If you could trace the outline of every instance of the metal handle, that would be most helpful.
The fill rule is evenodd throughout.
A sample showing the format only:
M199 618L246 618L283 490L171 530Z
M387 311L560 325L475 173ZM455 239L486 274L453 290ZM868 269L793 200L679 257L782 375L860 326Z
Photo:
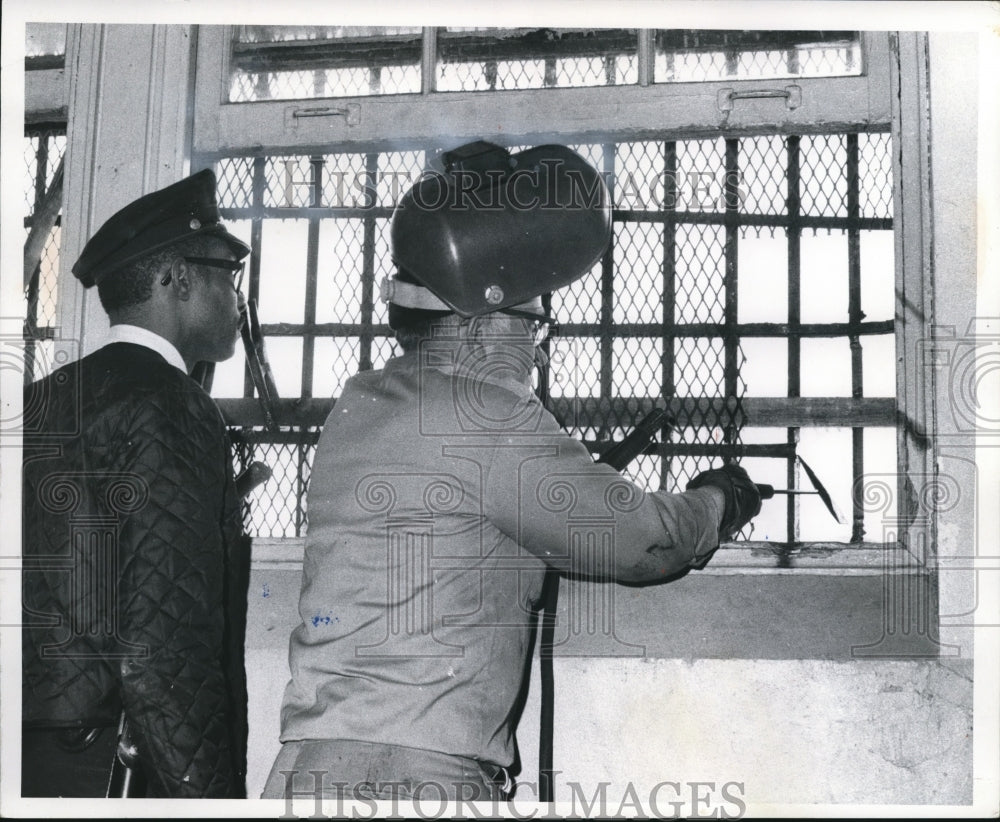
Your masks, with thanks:
M291 108L286 110L285 115L286 125L297 126L299 119L323 117L345 117L347 125L352 126L360 124L360 104L351 103L343 106L329 106L305 108Z
M790 85L780 89L760 89L741 91L737 91L731 88L724 88L719 90L717 98L718 107L720 111L732 111L734 100L781 98L785 99L787 109L795 109L801 105L801 87L797 85Z

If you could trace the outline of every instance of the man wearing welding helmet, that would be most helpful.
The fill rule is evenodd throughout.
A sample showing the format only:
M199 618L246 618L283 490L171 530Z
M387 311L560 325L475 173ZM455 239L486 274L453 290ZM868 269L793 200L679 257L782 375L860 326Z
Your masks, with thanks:
M739 531L761 508L757 489L741 469L731 467L701 474L684 493L645 492L592 458L584 446L564 432L530 387L535 345L550 319L543 314L541 296L581 278L605 252L611 232L609 196L597 172L577 154L561 146L543 146L512 155L491 144L475 143L443 155L445 172L426 175L403 197L393 217L391 236L397 275L382 286L391 325L404 352L378 371L362 372L347 383L323 429L312 468L299 626L290 639L291 673L281 713L281 748L264 791L264 797L305 796L493 800L509 796L521 689L529 670L534 612L548 566L605 581L665 581L693 566L701 567L723 539ZM568 528L570 511L575 521L613 517L611 556L588 560L586 539Z

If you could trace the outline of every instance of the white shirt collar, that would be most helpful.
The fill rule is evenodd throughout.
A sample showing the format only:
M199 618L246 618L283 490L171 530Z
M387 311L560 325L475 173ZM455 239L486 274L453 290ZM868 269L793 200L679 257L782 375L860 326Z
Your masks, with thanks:
M117 324L110 327L104 345L120 342L132 343L146 347L158 353L170 364L187 374L188 370L184 361L175 346L166 339L156 333L144 328L127 324Z

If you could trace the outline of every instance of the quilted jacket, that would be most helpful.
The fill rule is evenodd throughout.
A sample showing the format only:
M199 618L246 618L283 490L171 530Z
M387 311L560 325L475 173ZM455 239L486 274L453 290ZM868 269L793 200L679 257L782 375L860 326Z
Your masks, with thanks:
M245 795L246 685L243 658L250 548L242 533L225 428L217 407L199 385L149 348L116 342L26 388L23 481L23 720L26 727L116 727L123 707L137 744L150 796L189 797L240 797Z

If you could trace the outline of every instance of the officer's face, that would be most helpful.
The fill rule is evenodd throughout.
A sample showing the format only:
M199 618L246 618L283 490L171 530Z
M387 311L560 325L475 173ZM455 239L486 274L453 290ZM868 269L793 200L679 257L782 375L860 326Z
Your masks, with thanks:
M230 358L234 353L240 326L240 307L244 302L236 287L239 278L238 263L228 245L221 241L213 240L203 259L209 262L188 261L194 273L192 279L194 298L191 337L198 350L198 359L211 362L219 362Z

